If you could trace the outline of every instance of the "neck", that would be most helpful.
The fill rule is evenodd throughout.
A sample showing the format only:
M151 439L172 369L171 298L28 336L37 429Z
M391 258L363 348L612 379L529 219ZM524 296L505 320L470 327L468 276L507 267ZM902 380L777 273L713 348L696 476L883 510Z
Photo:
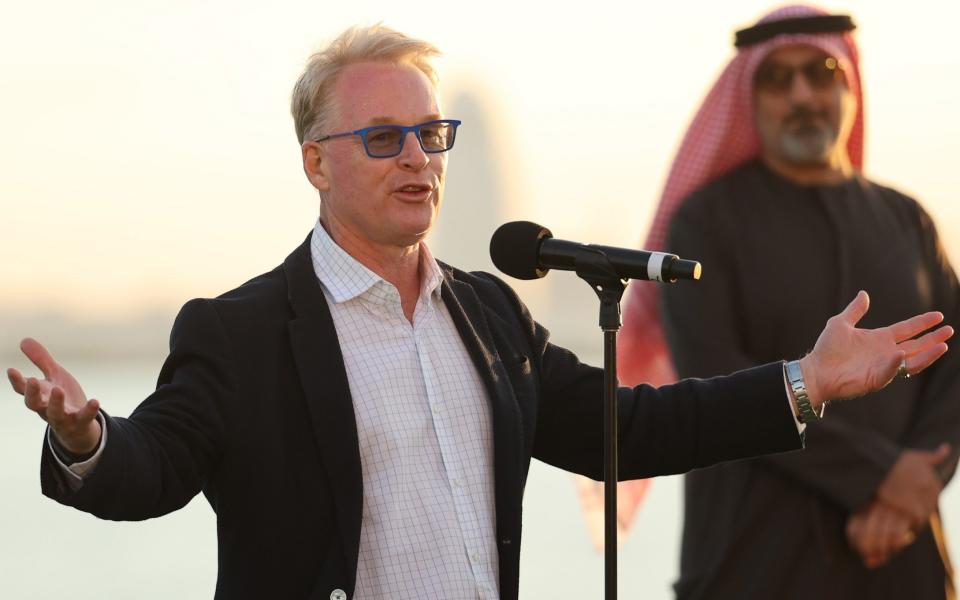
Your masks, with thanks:
M855 171L847 153L838 149L832 153L824 163L803 164L786 161L765 151L761 159L771 170L790 181L802 185L829 185L838 184L848 180L853 176Z
M320 220L322 225L334 242L353 258L398 289L405 314L410 321L420 293L420 241L408 246L381 244L357 235L348 228L342 226L337 220L326 215L322 215Z

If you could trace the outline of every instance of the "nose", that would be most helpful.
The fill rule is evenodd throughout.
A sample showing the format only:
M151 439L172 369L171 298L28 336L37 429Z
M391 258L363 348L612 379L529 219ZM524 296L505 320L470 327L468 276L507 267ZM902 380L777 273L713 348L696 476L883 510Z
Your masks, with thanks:
M791 100L795 103L807 103L813 96L813 88L807 77L803 72L798 70L793 73L789 93Z
M418 171L421 170L429 163L430 157L423 150L419 140L415 132L409 130L406 134L401 152L397 158L402 169Z

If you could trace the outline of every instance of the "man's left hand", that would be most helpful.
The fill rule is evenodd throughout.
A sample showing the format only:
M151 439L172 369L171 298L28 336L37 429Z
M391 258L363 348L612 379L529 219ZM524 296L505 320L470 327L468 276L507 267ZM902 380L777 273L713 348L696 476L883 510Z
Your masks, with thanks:
M895 378L903 362L908 376L917 374L935 361L947 351L946 341L954 334L951 326L940 327L917 338L913 338L941 322L944 316L939 312L929 312L877 329L857 329L856 325L869 309L869 296L862 290L843 312L829 319L811 352L801 360L800 364L811 404L816 411L823 402L837 399L857 397L882 388Z
M897 509L911 519L913 529L919 529L936 509L940 493L943 489L943 484L937 472L937 467L949 457L950 445L945 443L933 451L908 449L904 450L877 490L877 497L886 504Z

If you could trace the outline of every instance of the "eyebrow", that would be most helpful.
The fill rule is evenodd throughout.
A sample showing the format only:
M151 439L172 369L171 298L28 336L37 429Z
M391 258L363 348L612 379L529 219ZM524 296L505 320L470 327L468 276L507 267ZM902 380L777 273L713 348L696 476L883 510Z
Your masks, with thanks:
M366 126L387 125L393 125L397 124L397 119L390 117L377 116L372 118L367 121L368 125ZM417 122L421 123L429 121L442 119L442 116L437 113L432 113L425 116L422 120Z
M802 67L812 63L819 62L831 58L837 59L830 54L824 52L805 61L796 64L789 61L782 61L774 58L768 57L761 62L760 66L791 67Z

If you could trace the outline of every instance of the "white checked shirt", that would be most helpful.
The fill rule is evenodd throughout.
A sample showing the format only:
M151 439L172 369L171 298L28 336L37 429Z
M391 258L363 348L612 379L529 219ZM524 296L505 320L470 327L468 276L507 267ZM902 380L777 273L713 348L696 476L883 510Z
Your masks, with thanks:
M405 318L397 289L337 247L318 221L310 243L314 268L330 308L342 351L355 412L363 477L362 523L355 600L398 598L434 598L448 600L498 599L498 556L494 536L495 532L492 424L488 396L441 297L442 272L428 250L421 244L421 289L412 324Z

